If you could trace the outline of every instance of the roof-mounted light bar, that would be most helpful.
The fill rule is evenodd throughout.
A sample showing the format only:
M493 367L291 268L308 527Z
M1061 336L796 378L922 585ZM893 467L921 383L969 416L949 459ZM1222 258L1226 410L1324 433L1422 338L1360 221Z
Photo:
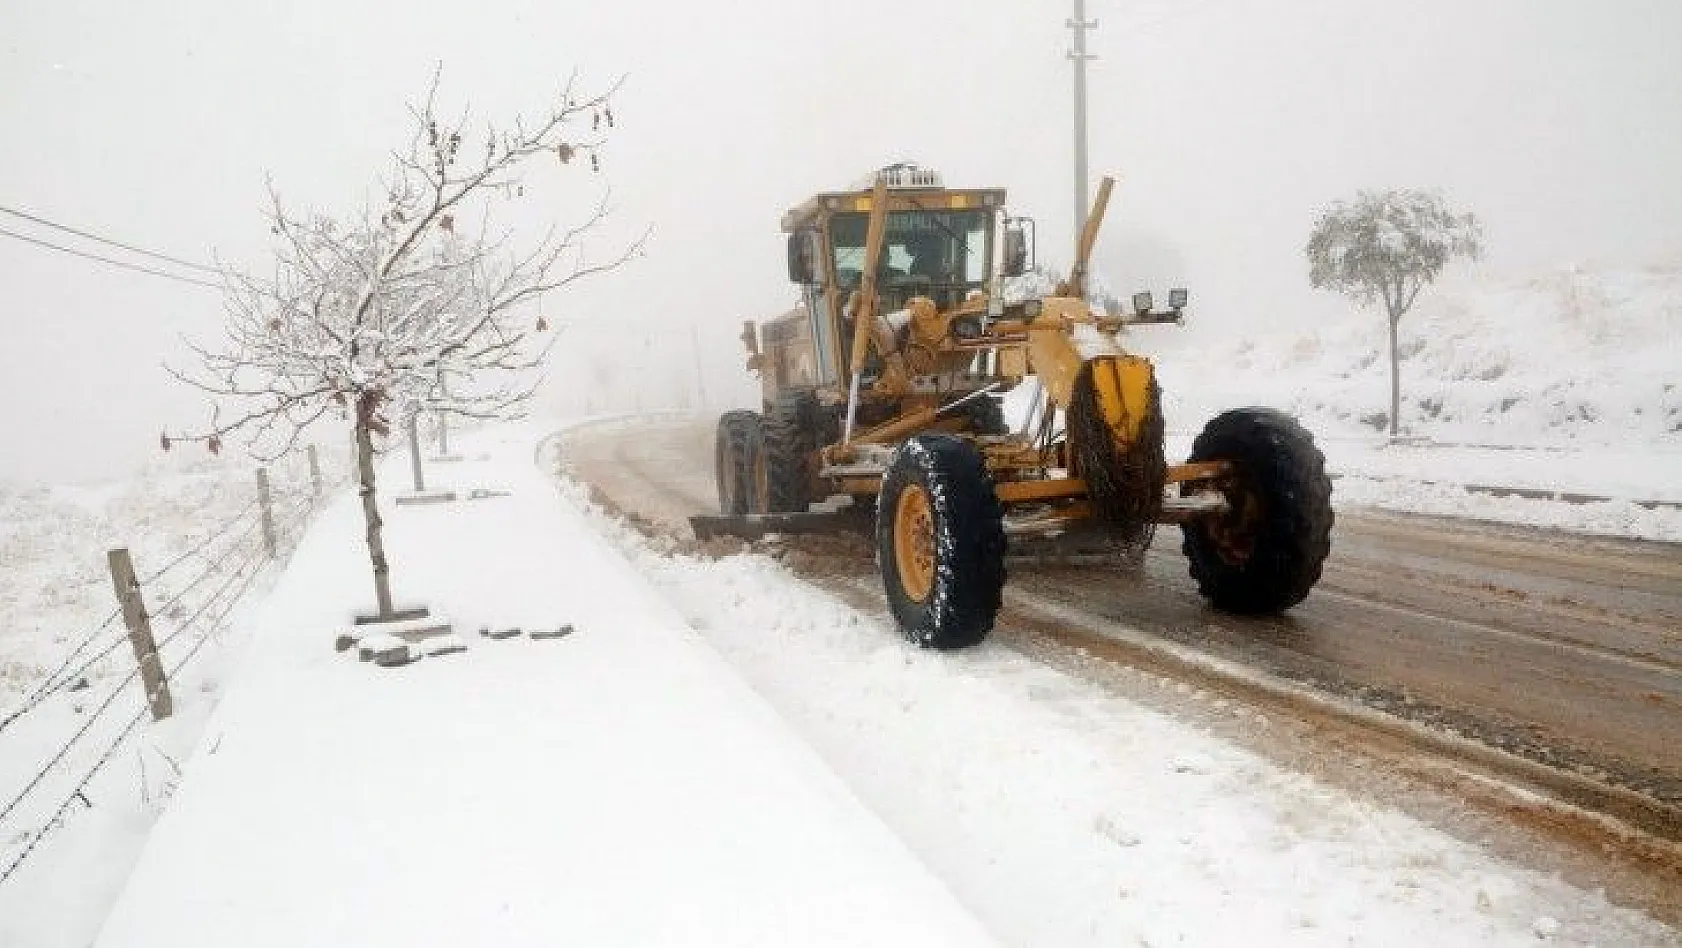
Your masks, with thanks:
M903 162L884 167L866 176L854 184L851 190L858 191L867 191L872 189L877 181L881 181L890 189L944 189L942 177L938 171L907 162Z

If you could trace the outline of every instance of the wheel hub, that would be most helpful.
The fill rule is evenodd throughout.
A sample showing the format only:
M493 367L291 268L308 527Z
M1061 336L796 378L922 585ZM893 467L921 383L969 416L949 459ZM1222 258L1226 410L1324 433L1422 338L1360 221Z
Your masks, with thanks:
M1228 501L1228 512L1205 521L1205 528L1218 556L1230 566L1244 566L1254 554L1261 521L1261 504L1259 499L1247 486L1232 484L1222 490Z
M932 511L928 494L922 486L912 484L905 487L897 502L894 520L894 547L896 564L901 587L909 598L918 602L926 601L932 591L935 577L935 538Z

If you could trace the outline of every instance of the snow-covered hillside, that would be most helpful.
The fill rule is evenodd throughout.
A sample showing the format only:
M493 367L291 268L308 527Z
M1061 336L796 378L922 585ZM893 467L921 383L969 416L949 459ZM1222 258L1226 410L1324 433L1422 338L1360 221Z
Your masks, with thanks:
M1644 270L1577 268L1527 280L1429 290L1401 324L1402 429L1438 440L1507 445L1648 447L1682 451L1682 265ZM1347 321L1274 336L1260 323L1234 341L1176 349L1161 361L1170 428L1193 430L1217 410L1237 404L1268 404L1294 412L1328 436L1382 431L1388 412L1388 359L1383 316L1376 312L1351 312Z

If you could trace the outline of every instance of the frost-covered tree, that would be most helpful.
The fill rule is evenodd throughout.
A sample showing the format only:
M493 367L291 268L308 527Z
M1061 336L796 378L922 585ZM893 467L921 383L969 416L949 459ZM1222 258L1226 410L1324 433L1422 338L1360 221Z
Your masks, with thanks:
M276 245L273 275L260 279L230 270L225 273L226 338L214 346L191 346L199 365L173 375L212 397L211 422L201 431L165 434L161 442L201 441L217 452L228 437L242 437L254 455L267 459L289 452L306 430L325 419L346 422L353 433L368 547L380 617L394 614L374 478L375 438L421 409L476 419L513 418L532 397L547 350L546 322L533 304L540 296L625 263L641 241L597 259L586 255L583 241L606 217L605 199L581 219L522 246L494 224L495 208L523 194L525 171L600 170L599 150L613 121L607 93L580 97L571 81L555 105L536 122L517 119L505 127L472 128L468 114L445 120L436 109L437 76L422 104L412 107L413 134L379 182L379 203L345 219L289 210L271 185L268 221Z
M1335 291L1365 306L1382 300L1388 319L1391 388L1390 435L1397 435L1400 400L1398 325L1425 286L1433 282L1454 257L1478 258L1482 251L1481 225L1473 214L1452 212L1438 193L1412 190L1361 191L1353 202L1337 202L1322 212L1314 225L1306 249L1312 286Z

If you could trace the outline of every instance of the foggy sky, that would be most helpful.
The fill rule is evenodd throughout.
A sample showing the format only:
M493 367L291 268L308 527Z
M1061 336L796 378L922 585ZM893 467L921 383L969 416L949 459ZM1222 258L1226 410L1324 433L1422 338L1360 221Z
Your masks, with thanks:
M444 65L445 99L487 118L540 110L575 68L590 85L627 76L602 177L539 168L546 205L509 208L533 229L611 182L616 212L601 251L653 226L648 255L622 271L544 304L549 315L568 322L545 404L578 407L587 380L624 392L637 379L650 406L692 393L695 337L714 401L751 396L734 335L741 319L772 316L789 305L778 216L811 192L843 186L874 166L906 157L941 169L950 185L1007 186L1014 210L1039 219L1042 262L1066 263L1071 220L1069 80L1065 0L739 0L729 3L484 0L474 5L179 0L169 5L69 0L0 5L0 202L178 256L262 268L267 235L259 214L267 174L291 200L346 214L364 199L436 62ZM1270 331L1312 319L1368 319L1307 286L1301 248L1316 208L1363 187L1435 187L1484 218L1490 252L1482 276L1525 275L1584 260L1634 266L1682 257L1682 56L1682 5L1670 0L1416 0L1187 0L1181 3L1087 0L1101 27L1092 36L1091 170L1122 178L1096 261L1117 290L1190 285L1196 326L1184 335ZM158 430L202 421L202 403L163 374L158 362L183 355L177 336L214 337L220 305L216 292L107 268L0 237L0 480L119 477L154 451Z

